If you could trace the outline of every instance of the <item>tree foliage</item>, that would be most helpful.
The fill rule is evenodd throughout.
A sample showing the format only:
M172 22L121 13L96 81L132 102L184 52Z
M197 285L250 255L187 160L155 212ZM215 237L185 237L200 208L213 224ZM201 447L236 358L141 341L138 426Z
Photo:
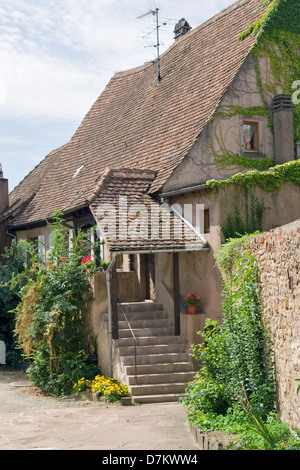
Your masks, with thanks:
M91 342L87 341L88 335L86 316L88 309L88 303L92 297L90 278L93 272L94 263L90 259L89 253L91 249L87 236L80 231L74 236L72 248L68 248L67 235L62 220L57 214L51 226L52 247L46 262L42 263L32 248L28 245L29 262L25 271L10 283L14 285L24 283L19 293L21 301L15 310L16 318L16 325L15 329L20 346L23 350L25 357L32 362L27 372L31 379L39 388L53 395L63 395L72 391L73 384L83 376L87 377L95 375L99 371L95 362L95 351Z

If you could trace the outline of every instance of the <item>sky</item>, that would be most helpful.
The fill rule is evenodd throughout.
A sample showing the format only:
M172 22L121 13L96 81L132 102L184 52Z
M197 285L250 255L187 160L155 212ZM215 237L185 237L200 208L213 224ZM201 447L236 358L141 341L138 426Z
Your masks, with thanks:
M174 26L180 18L185 18L193 29L233 3L233 0L131 0L0 0L0 161L3 167L4 177L9 179L10 192L49 152L68 142L93 104L101 93L114 73L141 65L157 57L155 17L152 13L141 18L145 14L158 9L160 53L164 53L174 41Z

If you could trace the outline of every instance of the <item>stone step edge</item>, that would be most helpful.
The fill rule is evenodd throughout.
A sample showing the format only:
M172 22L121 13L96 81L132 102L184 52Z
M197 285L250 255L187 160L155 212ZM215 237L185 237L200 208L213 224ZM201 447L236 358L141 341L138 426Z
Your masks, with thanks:
M140 395L128 397L125 397L121 399L121 405L125 406L130 405L139 404L158 403L162 403L179 401L181 397L182 398L183 398L187 395L184 393L175 393L173 394L162 394Z
M172 385L180 383L188 384L193 379L195 375L194 371L190 370L191 371L180 371L170 372L138 374L136 376L133 374L127 375L127 381L129 386L158 385L164 385L168 384ZM145 380L151 380L148 382ZM175 380L173 381L169 379Z

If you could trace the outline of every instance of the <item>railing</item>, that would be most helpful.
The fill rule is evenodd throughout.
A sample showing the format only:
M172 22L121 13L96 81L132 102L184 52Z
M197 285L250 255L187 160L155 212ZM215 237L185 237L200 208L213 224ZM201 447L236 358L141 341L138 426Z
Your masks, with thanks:
M128 326L132 336L134 340L134 358L135 376L135 383L137 386L137 348L138 344L137 343L137 339L132 329L128 319L120 301L118 300L117 302L121 309L123 315Z

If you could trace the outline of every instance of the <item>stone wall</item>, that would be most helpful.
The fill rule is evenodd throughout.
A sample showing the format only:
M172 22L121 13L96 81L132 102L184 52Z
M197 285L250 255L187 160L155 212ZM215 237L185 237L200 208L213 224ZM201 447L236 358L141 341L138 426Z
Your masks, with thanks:
M300 377L300 220L293 223L277 228L254 238L252 242L252 249L258 261L260 286L264 310L264 319L266 327L270 334L274 347L278 404L278 410L280 418L295 427L300 427L300 392L297 396L297 387L300 383L294 380Z

